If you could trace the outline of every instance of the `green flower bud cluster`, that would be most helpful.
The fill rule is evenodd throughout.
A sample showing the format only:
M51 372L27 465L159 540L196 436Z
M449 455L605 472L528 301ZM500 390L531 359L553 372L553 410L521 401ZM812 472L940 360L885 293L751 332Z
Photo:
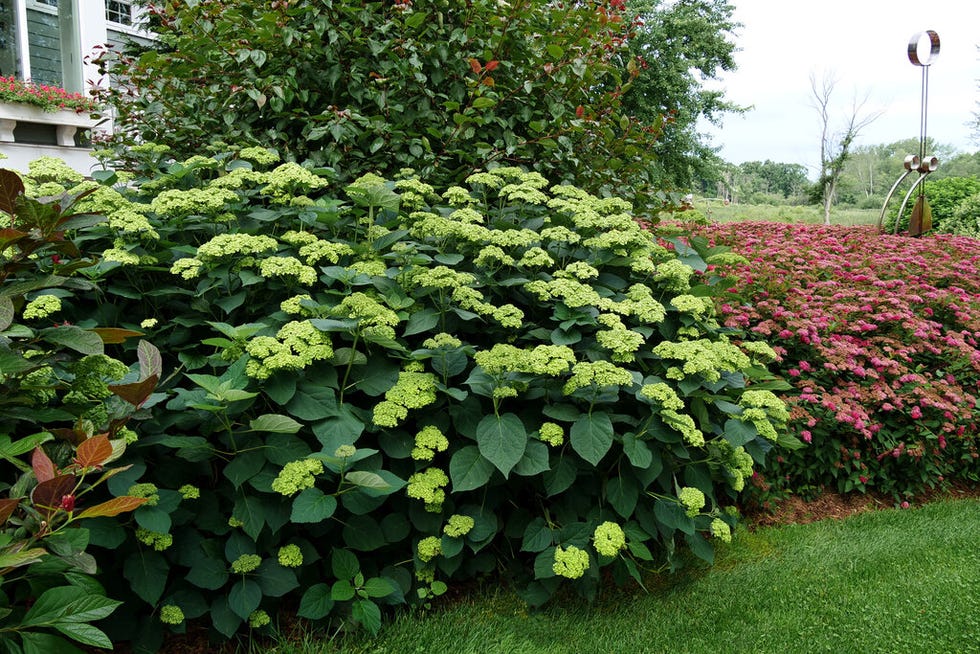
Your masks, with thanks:
M427 349L454 349L462 346L462 342L458 339L450 334L443 332L441 332L428 339L423 342L423 347Z
M683 436L685 442L694 447L700 447L705 445L705 439L703 433L697 428L692 417L687 414L682 414L669 409L662 409L659 415L665 424L680 432Z
M745 480L751 477L753 473L754 460L743 447L734 447L724 439L718 439L714 444L717 450L722 465L731 477L731 487L738 492L744 489Z
M261 557L256 554L241 554L231 565L231 571L235 574L246 574L255 570L259 567L262 561Z
M497 343L491 349L475 352L473 359L488 375L499 376L509 373L531 374L555 377L565 373L575 364L575 353L571 348L561 345L539 345L530 350L503 343Z
M443 530L446 535L450 537L456 538L464 536L470 532L476 524L474 518L465 515L453 514L449 518Z
M236 168L228 173L217 178L208 183L208 188L219 189L238 189L247 186L251 188L266 184L268 175L269 174L245 168Z
M113 262L118 263L123 266L135 266L141 264L141 257L121 248L110 248L105 250L101 253L102 259L106 262Z
M459 186L451 186L442 194L442 198L451 206L456 207L465 207L478 202L467 190Z
M280 157L275 151L267 149L263 147L255 146L241 149L238 153L238 158L261 165L270 165L280 161Z
M299 315L306 316L315 315L315 311L302 306L303 301L312 302L312 297L308 294L298 294L280 302L280 309L285 313L292 315Z
M181 608L175 605L163 605L160 610L159 619L162 623L170 625L178 625L184 622L185 616Z
M611 386L631 386L633 382L632 374L627 370L616 366L612 363L602 360L594 362L580 362L575 364L572 369L572 375L563 388L563 393L568 396L579 389L591 387L600 388Z
M531 247L526 250L519 261L518 265L525 268L550 268L555 265L555 261L547 251L539 247Z
M323 474L324 470L321 460L307 458L287 463L277 476L271 485L272 490L286 496L290 496L304 489L312 488L315 483L315 475Z
M332 264L338 263L342 257L354 254L354 250L348 245L344 243L337 243L325 240L315 239L313 241L305 244L300 247L299 252L300 256L304 259L307 264L314 265L325 260Z
M357 451L355 446L348 444L338 446L334 452L334 457L342 459L351 457L355 455Z
M199 276L204 266L203 262L196 258L182 258L175 261L171 266L170 273L181 277L186 280L194 279Z
M761 341L745 341L740 344L741 349L751 357L755 361L765 364L774 362L778 357L777 353L766 343Z
M717 266L725 266L746 265L750 262L743 256L734 252L722 252L710 256L705 259L705 263Z
M668 291L684 292L690 290L690 279L694 272L693 268L685 264L678 259L671 259L657 265L654 280L658 282Z
M163 551L169 548L173 543L173 535L155 532L142 528L137 528L135 534L137 540L146 545L151 547L156 551Z
M583 281L598 278L599 272L595 267L583 261L577 261L567 265L564 269L555 272L554 277L559 278L577 279Z
M789 417L789 413L784 403L770 391L764 390L746 390L740 398L740 405L746 407L738 418L745 422L751 422L762 436L768 440L775 442L779 437L773 422L784 427Z
M442 432L435 426L427 426L417 433L415 437L415 446L411 454L413 459L421 461L432 461L436 452L443 452L447 450L449 445L448 440Z
M580 242L582 238L580 234L564 226L553 226L542 229L540 233L542 239L550 242L564 244L576 244Z
M706 317L712 316L714 312L714 308L713 299L706 297L699 297L687 294L682 294L676 296L670 300L670 303L678 312L690 314L696 319L700 320Z
M706 499L704 493L697 488L689 487L682 487L678 493L678 499L681 504L685 506L687 516L692 518L696 516L706 504Z
M395 189L401 192L401 203L404 208L409 209L416 209L421 207L431 201L437 201L439 197L432 186L424 183L417 179L416 178L399 180L395 182Z
M190 215L214 215L224 210L227 204L234 202L238 199L238 195L229 189L209 187L210 188L170 189L161 192L150 202L150 210L160 216L171 217L184 217Z
M614 557L625 547L626 539L623 529L617 524L610 521L606 521L597 526L593 535L594 546L597 552L602 555L608 557Z
M648 384L641 387L638 394L643 397L659 404L665 409L677 411L684 408L684 403L674 390L666 383L658 382L660 383Z
M147 499L146 506L156 506L159 501L158 487L152 483L139 483L130 486L126 493L127 496Z
M665 341L653 348L653 353L664 359L670 359L683 362L682 367L672 366L667 373L668 378L680 380L690 375L700 375L708 382L717 382L721 377L721 372L734 372L749 367L751 362L741 350L727 342L702 340L675 342Z
M61 299L55 295L45 294L37 297L29 302L25 307L23 311L23 318L26 320L45 318L61 310L62 306Z
M298 545L292 544L287 544L279 549L277 558L280 565L284 567L300 567L303 563L303 555L301 550Z
M732 537L730 526L724 521L718 518L712 520L710 526L710 530L713 536L727 543L731 543Z
M564 429L559 425L552 422L544 422L539 429L539 439L544 442L555 447L561 446L564 442Z
M474 264L486 268L497 267L500 265L513 266L516 260L511 256L505 253L503 249L494 245L485 247L481 250L479 255L474 260Z
M436 378L432 373L405 371L399 373L398 379L393 387L386 392L384 401L375 406L373 414L373 421L375 425L386 427L394 427L407 417L409 409L417 409L436 402Z
M577 280L561 278L549 281L537 280L524 284L524 289L537 297L542 301L546 302L552 299L559 299L567 306L573 308L593 306L603 309L610 309L613 303L609 300L601 298L592 287Z
M335 355L328 334L317 329L310 321L291 321L280 328L275 337L259 336L249 340L245 347L246 351L253 358L246 364L246 375L256 379L267 379L274 372L280 370L301 370L316 361L329 359Z
M294 278L300 283L306 286L313 286L317 281L318 277L315 269L303 263L297 258L290 256L272 256L261 260L259 264L259 273L265 277L287 277Z
M440 537L430 536L420 540L417 546L418 555L421 562L428 562L438 556L442 553Z
M332 315L346 317L357 320L362 327L381 327L386 328L381 332L394 339L395 333L392 327L400 323L400 319L396 313L379 302L374 298L362 292L354 292L344 298L340 304L331 311Z
M577 579L582 577L590 565L588 552L571 545L566 548L559 546L556 549L554 554L553 571L556 575L572 579Z
M432 512L440 512L445 498L444 487L450 482L442 468L430 467L423 471L410 476L406 490L408 497L423 500L426 510Z
M27 175L30 179L39 184L46 182L62 182L72 184L76 184L83 181L83 175L69 166L61 159L50 156L43 156L28 163L28 171Z
M204 261L216 260L226 257L238 257L276 251L280 245L275 239L268 236L237 233L217 235L198 247L197 257Z
M414 237L421 239L432 238L459 243L483 244L489 241L490 235L490 230L477 223L482 221L482 215L479 221L467 222L452 218L457 215L464 216L472 214L479 216L477 212L470 210L459 210L448 217L444 217L430 212L414 212L408 216L413 223L411 227L411 232Z
M252 612L249 616L248 623L250 628L254 629L258 629L271 623L271 619L266 611L260 609Z
M197 487L189 484L185 484L178 489L178 493L182 496L183 499L200 499L200 489Z
M618 315L606 313L598 316L598 322L610 328L596 332L596 339L600 346L612 352L611 359L616 362L629 362L635 360L635 353L645 341L644 336L637 332L627 329Z
M318 176L298 164L291 162L287 162L277 167L266 175L267 184L262 191L278 201L287 201L298 191L306 192L326 187L329 181Z

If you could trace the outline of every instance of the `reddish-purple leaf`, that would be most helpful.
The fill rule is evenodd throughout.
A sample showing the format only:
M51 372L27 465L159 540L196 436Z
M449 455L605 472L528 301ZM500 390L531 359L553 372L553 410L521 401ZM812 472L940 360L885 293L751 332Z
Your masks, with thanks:
M54 478L56 474L54 464L44 451L40 447L36 447L33 452L32 456L31 463L35 476L39 483L48 481Z
M111 392L130 404L135 407L139 407L149 398L156 386L159 378L155 374L141 381L128 384L109 385L108 388Z

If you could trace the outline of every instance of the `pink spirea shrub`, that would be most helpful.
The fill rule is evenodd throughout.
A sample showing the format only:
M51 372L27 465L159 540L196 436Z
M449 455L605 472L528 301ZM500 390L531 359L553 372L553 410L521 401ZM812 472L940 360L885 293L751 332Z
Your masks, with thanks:
M727 222L698 228L699 233L750 259L747 265L719 266L715 272L730 276L735 282L718 304L725 325L738 329L745 339L764 339L778 352L780 372L795 390L789 394L795 435L809 446L787 455L774 457L756 486L768 493L813 491L824 485L842 491L875 489L902 498L958 480L977 481L980 377L980 240L943 234L919 239L879 234L874 228Z

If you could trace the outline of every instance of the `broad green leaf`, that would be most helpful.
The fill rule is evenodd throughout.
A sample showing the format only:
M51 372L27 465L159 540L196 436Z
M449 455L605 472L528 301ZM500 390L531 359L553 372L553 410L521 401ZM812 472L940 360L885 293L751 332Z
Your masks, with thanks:
M191 567L186 576L186 580L197 587L209 590L216 590L224 586L230 576L226 565L223 561L205 556L198 559Z
M536 440L529 440L525 451L520 461L513 467L513 473L523 476L534 476L550 469L549 457L550 453L547 445L540 441Z
M608 415L603 412L595 412L590 415L585 415L579 418L572 426L570 432L570 441L573 449L585 460L594 466L598 465L600 461L609 450L613 442L614 428Z
M676 502L660 500L656 500L654 507L654 512L657 520L670 530L679 530L687 534L694 534L694 522L686 513L685 508Z
M453 455L449 465L449 474L453 487L453 492L462 492L482 487L489 481L495 469L493 464L482 456L477 446L470 445L462 448Z
M355 515L348 519L343 529L342 534L345 545L359 551L372 551L382 547L386 544L385 538L380 526L373 518L367 515Z
M0 569L5 568L14 568L33 564L39 562L48 552L42 548L31 548L17 552L0 554Z
M699 533L693 532L685 535L685 540L693 553L700 558L710 564L714 564L714 548L712 544Z
M724 428L724 438L734 447L743 446L756 438L759 434L754 425L735 418L732 418L726 421Z
M250 614L258 608L262 599L262 591L258 583L249 579L237 579L232 586L228 594L228 606L235 614L244 619L248 618Z
M260 472L266 462L266 454L260 449L257 449L236 454L232 460L223 468L223 475L233 484L236 489L240 488L244 483Z
M331 588L325 583L318 583L308 588L301 598L297 614L300 617L312 620L318 620L328 616L334 605L334 601L331 595Z
M351 600L355 595L355 589L351 583L346 578L335 582L331 588L331 599L336 602L341 602Z
M547 471L542 474L542 479L546 492L549 497L556 495L566 490L571 487L577 477L578 467L572 459L563 457Z
M105 618L122 603L100 595L91 595L78 586L62 586L49 589L40 596L22 620L22 626L33 626L50 625L60 622L88 622Z
M375 598L385 597L395 592L395 588L392 583L386 579L378 577L368 578L362 589L367 593L368 597Z
M149 531L160 533L167 533L170 531L172 524L170 513L157 506L152 506L144 504L136 509L134 516L139 526Z
M42 330L38 333L42 339L52 344L64 346L86 355L102 354L104 350L103 342L97 333L72 325L63 325Z
M500 416L488 415L483 418L477 427L476 437L480 453L498 469L506 478L511 470L521 459L526 449L528 441L527 434L522 421L515 414L505 414Z
M344 479L349 483L365 488L382 491L390 488L389 484L377 473L366 471L352 471L345 474Z
M607 481L605 491L606 499L618 514L624 518L630 518L633 514L637 502L639 497L639 490L635 481L631 476L613 477Z
M631 464L636 468L645 469L649 467L653 460L653 454L647 444L631 433L628 433L623 436L623 450Z
M302 491L293 501L290 520L295 523L319 523L331 517L337 508L337 499L332 495L327 495L317 488L310 488Z
M23 647L22 654L83 654L82 651L67 641L53 634L43 632L27 631L21 631L20 635L23 641Z
M352 617L364 627L371 635L376 635L380 629L381 625L381 615L380 608L373 602L369 600L356 600L352 607Z
M340 548L334 548L331 558L331 570L336 578L341 579L353 579L360 569L357 556L348 550Z
M230 608L229 601L227 596L222 595L218 597L212 602L210 612L211 620L216 630L227 638L232 638L244 620Z
M58 631L78 642L88 646L108 649L112 649L112 643L106 634L96 627L86 622L76 622L60 622L53 625Z
M553 532L544 519L539 517L531 521L525 529L522 540L521 551L534 552L539 552L553 544Z
M162 555L156 552L141 551L130 555L126 560L123 569L123 575L129 582L130 589L148 604L155 606L163 594L168 578L170 567Z
M271 597L281 597L299 586L295 572L280 565L272 559L265 559L256 571L255 576L264 596Z
M426 309L411 314L403 332L403 336L409 336L434 330L438 326L441 314L433 309Z
M250 421L249 426L252 431L292 434L298 432L303 426L301 423L288 416L277 414L264 414Z

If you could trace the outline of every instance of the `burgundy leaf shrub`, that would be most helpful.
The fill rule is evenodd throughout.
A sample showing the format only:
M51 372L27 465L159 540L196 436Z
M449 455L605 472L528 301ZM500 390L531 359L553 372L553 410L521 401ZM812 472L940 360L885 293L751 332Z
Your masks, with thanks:
M779 371L793 386L791 430L810 446L770 460L764 477L755 481L764 498L787 490L806 494L826 485L842 492L875 490L903 498L959 480L977 482L980 411L976 405L980 378L980 239L939 235L918 239L880 234L872 228L752 223L727 223L697 228L701 234L747 257L750 263L719 266L716 272L729 275L736 281L718 307L727 327L741 329L746 339L765 338L780 356Z

